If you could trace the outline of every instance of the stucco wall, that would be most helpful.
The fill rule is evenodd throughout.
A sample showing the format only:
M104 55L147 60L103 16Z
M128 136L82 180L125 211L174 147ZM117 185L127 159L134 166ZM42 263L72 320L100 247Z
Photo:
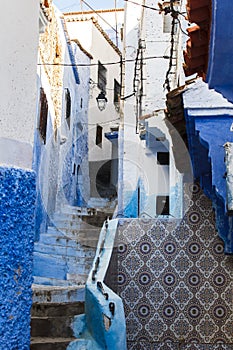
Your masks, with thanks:
M30 309L32 301L31 282L32 284L32 258L34 234L35 185L35 173L17 168L8 168L0 167L0 224L1 228L0 239L0 318L0 348L6 350L19 349L17 350L29 349L30 341Z
M0 116L0 137L25 142L27 147L27 143L32 144L34 135L33 130L36 106L36 72L39 26L39 1L24 0L19 2L15 1L13 6L11 2L2 2L1 7L0 20L2 29L0 35L0 48L2 53L1 58L0 74L1 78L0 85ZM32 145L28 157L25 161L26 165L32 161ZM6 147L8 154L12 149L13 153L18 147L11 144L11 149ZM9 156L8 164L14 164Z
M123 205L126 209L125 216L135 217L135 212L133 208L137 206L137 189L140 178L143 189L140 194L146 199L141 204L139 212L150 217L156 217L156 199L157 195L167 196L173 194L170 203L178 201L174 189L177 185L176 180L180 182L180 175L175 168L171 138L164 122L164 111L167 91L164 85L169 66L169 60L171 44L171 33L163 33L163 26L164 14L144 8L135 4L127 3L125 33L125 55L126 61L125 68L124 117L124 156L123 169L118 170L123 173ZM178 80L178 71L174 68L179 66L179 62L173 58L172 72L177 74L169 74L170 89L175 88ZM157 152L170 152L170 166L157 164ZM146 141L140 139L139 122L146 131ZM156 141L156 128L165 137L165 141ZM174 57L180 44L177 32L175 36ZM179 216L182 211L182 201L179 199L179 210L170 212ZM154 2L149 0L145 2L146 6L154 6ZM147 114L147 119L138 120ZM140 66L141 57L143 63L141 70ZM139 61L136 67L135 62Z

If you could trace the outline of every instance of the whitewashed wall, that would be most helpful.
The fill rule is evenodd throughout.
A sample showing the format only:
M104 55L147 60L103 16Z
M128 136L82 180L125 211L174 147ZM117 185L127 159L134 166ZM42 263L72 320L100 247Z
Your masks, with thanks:
M167 92L164 88L165 79L169 64L169 59L162 56L170 56L170 48L171 34L163 32L163 14L159 14L159 11L154 11L135 4L127 3L126 8L125 39L125 56L126 60L125 75L125 93L126 99L124 103L124 152L123 173L124 177L123 200L123 205L126 210L126 215L131 214L137 205L137 186L141 187L140 202L140 208L141 214L145 213L153 218L156 214L156 195L169 195L171 188L175 185L181 175L176 173L174 169L174 162L171 150L172 141L164 122L163 123L166 97ZM127 61L136 59L139 38L143 49L143 90L141 115L151 114L156 111L155 115L145 121L145 128L149 133L155 127L159 128L166 136L167 140L166 144L158 143L157 150L151 151L147 146L146 141L140 140L139 136L136 132L136 96L126 97L133 93L135 70L135 61L127 62ZM157 165L157 152L162 151L167 151L170 152L170 166ZM170 83L172 89L176 88L179 76L173 73ZM145 5L158 8L157 1L146 0ZM143 4L143 1L137 0L137 4Z
M99 30L96 27L91 20L67 22L67 26L69 34L72 39L78 39L83 47L94 57L91 61L90 74L91 83L90 86L90 97L88 115L88 138L89 158L89 162L102 162L110 160L115 156L115 151L111 142L103 136L105 133L110 132L110 127L119 124L119 114L116 110L113 102L114 98L114 78L120 83L120 56ZM104 65L107 70L107 74L106 97L108 101L105 110L100 111L97 106L96 98L99 94L101 90L97 87L98 77L98 60ZM102 145L101 146L96 145L96 128L99 124L103 129ZM92 189L95 185L95 179L99 169L95 169L91 175ZM97 196L97 193L92 191L93 194ZM107 64L116 62L118 64Z
M1 3L0 24L1 22L0 43L1 58L0 71L0 134L1 140L0 145L1 149L0 154L0 162L31 168L32 158L32 146L34 134L34 124L36 109L36 70L39 32L39 1L21 0L23 1L5 1Z

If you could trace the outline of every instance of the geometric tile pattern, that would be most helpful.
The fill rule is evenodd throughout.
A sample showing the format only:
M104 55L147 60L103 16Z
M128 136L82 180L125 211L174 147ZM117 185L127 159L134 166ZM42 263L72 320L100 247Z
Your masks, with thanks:
M211 207L211 203L196 184L186 188L184 200L189 203L189 207L182 220L169 219L125 219L121 221L118 231L118 294L122 297L125 309L128 347L129 350L174 350L178 349L203 350L233 350L233 257L224 255L223 243L217 234L215 229L214 214Z

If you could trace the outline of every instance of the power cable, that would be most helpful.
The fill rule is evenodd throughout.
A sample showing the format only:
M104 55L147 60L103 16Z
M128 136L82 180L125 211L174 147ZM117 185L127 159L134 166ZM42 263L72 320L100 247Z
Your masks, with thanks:
M147 5L140 4L134 1L130 0L125 0L123 1L128 2L145 8L156 11L161 12L159 13L164 12L165 14L165 15L172 12L171 8L169 7L171 6L162 7L164 6L159 3L158 2L159 8L152 7ZM179 15L181 15L185 17L186 12L182 12L176 11ZM171 3L174 1L172 0L169 2Z
M39 63L36 65L41 66L55 66L74 67L87 67L98 66L98 63L79 63L75 64L69 63ZM136 59L126 59L122 61L110 62L101 63L104 65L104 66L122 64L123 63L135 62ZM168 59L171 57L164 55L162 56L149 56L144 58L144 60L159 59Z
M81 1L89 8L98 16L113 30L114 30L114 32L118 33L116 30L116 28L112 27L112 25L105 20L97 11L93 8L84 0Z

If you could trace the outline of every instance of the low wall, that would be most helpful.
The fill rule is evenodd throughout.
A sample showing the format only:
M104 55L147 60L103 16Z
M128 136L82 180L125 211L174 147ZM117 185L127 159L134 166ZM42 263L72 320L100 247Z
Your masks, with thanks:
M233 256L224 255L224 246L215 229L215 219L210 200L205 196L197 185L191 185L187 190L184 197L185 206L190 208L181 220L172 219L121 219L118 234L118 293L124 303L128 350L156 349L229 350L233 348L233 301L232 297L233 283Z
M0 348L6 350L18 349L17 350L29 349L30 345L30 310L32 302L32 294L31 290L32 278L32 257L34 241L34 221L35 199L35 175L32 171L13 168L0 167L0 266Z

